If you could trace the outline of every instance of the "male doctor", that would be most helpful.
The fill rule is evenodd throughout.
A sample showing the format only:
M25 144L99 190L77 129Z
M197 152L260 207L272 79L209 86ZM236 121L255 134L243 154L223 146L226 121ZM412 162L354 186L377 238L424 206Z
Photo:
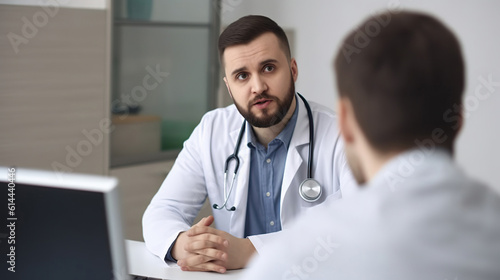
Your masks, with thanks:
M219 37L219 54L225 73L224 80L234 105L208 112L186 142L172 169L145 212L143 219L144 239L149 250L166 261L176 261L183 270L224 272L228 269L236 269L244 267L252 255L268 244L299 215L320 204L340 198L357 186L348 167L339 136L334 113L321 105L303 100L295 91L294 83L298 75L297 63L291 55L287 38L283 30L271 19L261 16L246 16L229 25ZM299 192L299 186L308 176L308 164L312 164L311 175L322 186L305 199ZM207 196L213 205L213 215L202 219L197 225L191 226ZM228 177L224 177L225 163L229 158ZM238 168L234 182L232 178L235 168ZM309 146L314 146L310 159ZM313 136L309 130L310 126L314 127ZM310 119L306 105L310 107ZM233 159L229 156L238 153ZM209 227L214 222L215 228Z
M462 114L445 115L449 109L462 104L464 84L464 65L459 43L450 30L433 17L421 13L402 12L397 14L387 13L381 16L390 20L371 41L369 45L347 58L344 51L357 40L357 32L376 24L376 17L370 18L348 35L335 60L335 67L340 98L337 103L340 129L345 144L348 161L357 180L364 185L362 190L356 195L325 207L320 212L307 214L290 229L285 231L281 240L263 251L244 279L290 279L389 280L396 279L419 280L423 279L460 280L465 279L500 280L500 196L497 191L468 177L453 161L454 141L462 124Z

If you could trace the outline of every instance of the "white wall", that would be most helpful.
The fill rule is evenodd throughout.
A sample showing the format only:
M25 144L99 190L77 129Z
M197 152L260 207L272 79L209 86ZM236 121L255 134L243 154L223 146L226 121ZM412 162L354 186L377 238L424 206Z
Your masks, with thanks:
M500 127L498 123L500 115L500 38L498 29L500 22L498 15L500 8L500 1L489 0L473 1L455 1L451 0L435 1L431 0L413 1L408 0L364 1L314 0L310 1L292 0L260 0L254 1L232 0L222 0L222 25L225 26L242 16L250 14L259 14L269 16L284 28L291 28L295 30L295 54L299 68L299 78L297 84L297 90L313 100L334 108L336 93L331 64L333 56L344 36L371 13L386 9L390 5L397 5L402 9L422 10L437 16L454 30L462 44L467 66L466 105L467 117L465 126L459 137L457 145L457 160L471 175L495 187L500 190L500 165L497 161L500 157ZM479 89L479 98L475 95L475 89L481 85L481 77L488 80L489 75L496 84L490 92L484 88Z

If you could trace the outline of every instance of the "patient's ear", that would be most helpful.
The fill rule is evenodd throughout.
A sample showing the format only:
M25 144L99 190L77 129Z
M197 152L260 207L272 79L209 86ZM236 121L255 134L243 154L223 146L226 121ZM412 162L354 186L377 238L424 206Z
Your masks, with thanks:
M459 116L459 119L457 125L457 136L460 133L463 127L464 123L464 112L465 108L462 104L460 112L458 118Z
M356 120L355 121L354 113L351 102L346 97L340 97L337 102L336 109L338 117L338 122L339 130L345 143L348 144L354 142L354 133L355 129L353 126Z

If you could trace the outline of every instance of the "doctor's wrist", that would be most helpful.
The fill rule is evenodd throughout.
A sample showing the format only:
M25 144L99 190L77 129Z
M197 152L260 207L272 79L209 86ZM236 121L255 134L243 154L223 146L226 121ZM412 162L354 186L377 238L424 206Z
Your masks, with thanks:
M175 239L174 241L169 248L165 256L164 261L167 262L177 262L177 261L174 257L173 259L172 253L173 247L175 243Z
M184 241L186 238L186 232L180 232L177 237L173 242L169 249L170 255L174 262L176 262L180 259L183 259L187 254L187 253L184 249ZM168 254L168 252L166 257L167 259Z

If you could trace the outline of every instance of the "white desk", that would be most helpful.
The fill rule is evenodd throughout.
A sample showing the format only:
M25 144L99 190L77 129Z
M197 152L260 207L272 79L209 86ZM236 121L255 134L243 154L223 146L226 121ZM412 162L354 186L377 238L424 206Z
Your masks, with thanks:
M233 280L242 278L243 270L234 270L228 271L224 274L221 274L213 272L184 272L178 267L170 267L160 259L148 251L144 242L126 240L126 245L128 260L128 268L130 274L134 275L164 279L202 280L207 279L228 279Z

